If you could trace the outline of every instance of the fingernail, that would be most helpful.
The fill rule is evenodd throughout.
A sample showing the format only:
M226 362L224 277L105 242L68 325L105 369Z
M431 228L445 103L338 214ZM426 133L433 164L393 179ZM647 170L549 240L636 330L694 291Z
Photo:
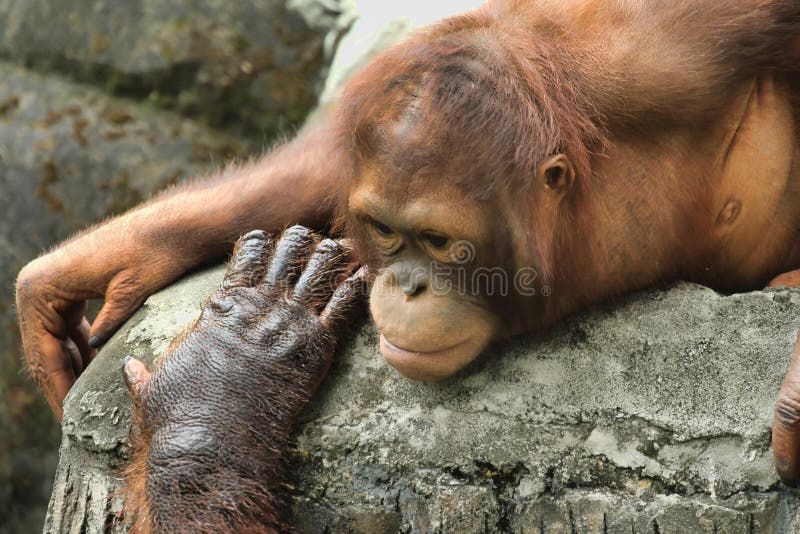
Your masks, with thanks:
M123 367L126 367L131 360L133 358L129 355L126 355L123 360Z
M94 335L96 336L92 336L89 340L89 346L96 349L101 347L105 344L107 340L103 337L99 335Z

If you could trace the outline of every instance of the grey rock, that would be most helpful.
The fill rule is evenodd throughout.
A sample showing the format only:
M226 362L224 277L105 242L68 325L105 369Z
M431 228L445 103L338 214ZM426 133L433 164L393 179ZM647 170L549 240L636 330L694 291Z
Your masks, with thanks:
M49 75L40 75L0 62L0 254L0 356L0 481L0 530L27 532L40 527L55 468L58 428L37 391L20 372L19 342L14 309L14 280L19 269L50 246L82 228L128 208L152 195L155 191L207 171L214 164L246 151L246 145L230 135L221 135L173 113L158 112L129 101L107 97L96 90Z
M635 295L595 312L575 315L551 333L527 336L493 346L478 363L451 380L433 385L402 380L379 356L374 326L367 324L347 339L325 384L299 422L286 485L294 520L301 532L373 532L700 533L793 533L800 526L797 493L782 486L773 471L768 438L772 407L794 343L800 291L780 289L726 297L694 284L679 284L668 290L654 290ZM220 282L221 269L194 276L154 296L109 343L67 398L60 465L45 530L66 532L85 522L89 532L100 532L121 506L117 499L106 500L122 483L114 473L126 461L129 406L120 378L121 359L128 353L152 361L198 313L200 300Z
M47 70L56 70L100 85L113 93L146 98L189 114L204 117L212 123L240 126L262 139L300 122L315 104L338 39L344 30L339 0L140 0L135 2L66 0L0 0L0 55L12 61Z

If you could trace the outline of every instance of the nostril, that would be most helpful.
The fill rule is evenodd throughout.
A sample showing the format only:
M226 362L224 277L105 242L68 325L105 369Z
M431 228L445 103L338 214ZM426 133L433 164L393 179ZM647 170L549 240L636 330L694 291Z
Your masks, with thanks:
M416 284L412 285L403 287L403 292L407 297L412 298L421 295L426 289L426 284Z

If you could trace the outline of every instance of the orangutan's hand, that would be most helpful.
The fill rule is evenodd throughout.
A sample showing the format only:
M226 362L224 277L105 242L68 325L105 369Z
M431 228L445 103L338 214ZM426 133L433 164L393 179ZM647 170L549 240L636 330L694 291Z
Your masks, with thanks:
M16 302L24 354L30 374L41 388L57 418L61 420L63 400L78 377L93 358L97 349L112 335L149 295L177 278L185 269L170 257L159 258L155 252L128 242L114 250L108 249L101 254L97 253L98 239L91 233L28 264L17 277ZM89 298L105 298L105 304L91 326L85 316ZM113 240L119 243L120 235Z
M353 275L356 265L347 243L319 239L304 227L292 227L275 243L263 232L251 232L239 240L220 290L205 303L200 317L167 356L162 356L152 376L140 361L127 358L123 373L135 403L139 430L133 464L128 473L128 509L136 519L136 531L237 532L258 532L281 528L277 495L280 467L294 416L307 402L327 372L338 338L363 300L365 268Z

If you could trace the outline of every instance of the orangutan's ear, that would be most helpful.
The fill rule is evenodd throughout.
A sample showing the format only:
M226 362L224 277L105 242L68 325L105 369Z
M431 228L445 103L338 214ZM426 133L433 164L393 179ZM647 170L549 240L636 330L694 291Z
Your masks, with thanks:
M575 180L575 171L568 157L563 154L559 154L550 158L540 165L537 170L537 179L538 183L542 183L546 189L558 194L564 194L570 189Z

